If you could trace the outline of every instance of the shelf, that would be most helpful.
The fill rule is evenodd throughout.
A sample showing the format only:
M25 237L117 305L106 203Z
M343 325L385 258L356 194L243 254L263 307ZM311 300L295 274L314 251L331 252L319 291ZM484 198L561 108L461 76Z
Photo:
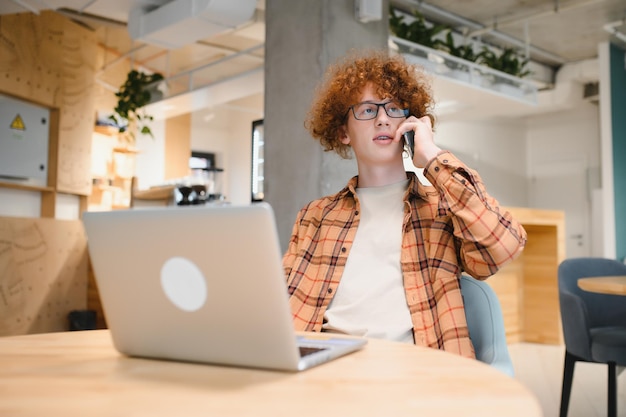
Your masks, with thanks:
M174 191L175 187L174 185L170 185L166 186L160 186L147 189L143 190L135 190L133 194L133 199L146 200L162 200L167 198L171 196Z
M31 191L46 192L53 192L56 190L52 187L35 185L24 183L16 183L5 181L0 181L0 187Z
M140 151L134 148L120 147L116 147L111 150L115 153L128 154L138 154Z
M486 66L458 58L447 53L430 48L399 38L391 36L389 39L391 48L406 58L408 62L422 66L426 72L473 88L523 103L533 105L537 105L537 87L533 82L498 71Z
M116 126L104 125L95 125L94 128L94 132L108 136L118 136L119 134L119 128L115 127Z

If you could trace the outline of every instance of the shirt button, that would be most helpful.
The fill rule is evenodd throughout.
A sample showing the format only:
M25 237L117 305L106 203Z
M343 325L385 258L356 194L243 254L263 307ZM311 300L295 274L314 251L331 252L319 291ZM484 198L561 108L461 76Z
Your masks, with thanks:
M327 292L330 294L334 291L333 290L332 288L328 288Z
M445 159L444 158L443 163L448 163L448 161L449 160Z
M436 173L437 172L439 171L439 167L435 167L434 169Z
M359 215L359 211L357 209L355 212L355 216L358 215Z
M346 252L346 248L344 247L342 247L341 250L342 253L345 253Z

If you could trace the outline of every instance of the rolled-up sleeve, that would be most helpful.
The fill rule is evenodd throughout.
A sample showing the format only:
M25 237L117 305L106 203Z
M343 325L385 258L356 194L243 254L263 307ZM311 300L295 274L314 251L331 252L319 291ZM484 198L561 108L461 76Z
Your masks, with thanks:
M495 198L489 195L479 174L468 167L448 151L444 151L428 163L424 170L424 175L439 192L439 211L441 215L450 217L454 227L454 235L459 245L459 256L464 270L475 278L483 279L492 275L503 266L517 257L525 246L527 235L521 224L517 222L509 212L501 207Z

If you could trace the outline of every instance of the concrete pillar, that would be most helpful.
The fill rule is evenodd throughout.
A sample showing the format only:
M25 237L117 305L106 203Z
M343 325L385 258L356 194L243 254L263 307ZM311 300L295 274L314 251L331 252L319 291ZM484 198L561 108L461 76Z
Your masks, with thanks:
M303 126L312 100L315 87L322 79L327 66L353 49L387 48L388 34L388 0L383 0L383 18L379 21L361 23L355 17L354 6L355 0L266 0L265 98L265 119L264 123L265 139L265 200L272 205L276 215L279 235L282 248L286 249L297 211L309 201L340 190L357 171L355 159L343 160L334 153L325 152L317 141L312 139Z

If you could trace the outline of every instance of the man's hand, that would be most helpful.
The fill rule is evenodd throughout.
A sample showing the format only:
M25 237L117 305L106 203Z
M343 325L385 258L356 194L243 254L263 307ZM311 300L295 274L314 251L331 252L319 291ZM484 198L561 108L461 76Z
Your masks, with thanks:
M420 118L413 116L409 116L398 128L394 140L398 141L403 140L402 135L408 131L413 130L415 134L414 139L415 144L414 149L413 164L418 168L424 168L429 161L437 156L441 149L434 142L434 137L431 120L429 116L424 116Z

